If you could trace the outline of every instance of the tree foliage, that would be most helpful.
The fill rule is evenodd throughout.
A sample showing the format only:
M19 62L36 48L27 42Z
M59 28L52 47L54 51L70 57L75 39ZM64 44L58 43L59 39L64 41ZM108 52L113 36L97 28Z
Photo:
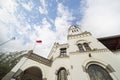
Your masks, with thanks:
M0 80L13 68L24 55L24 53L27 51L21 51L19 52L12 52L6 53L0 52Z

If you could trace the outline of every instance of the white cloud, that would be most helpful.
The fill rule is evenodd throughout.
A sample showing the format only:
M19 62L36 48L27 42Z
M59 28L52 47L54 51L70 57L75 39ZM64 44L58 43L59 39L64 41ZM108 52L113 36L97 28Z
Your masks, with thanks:
M0 17L1 15L0 21L3 23L12 23L16 21L14 14L14 13L16 10L17 4L15 0L1 0L0 3ZM5 3L6 3L6 4L5 5Z
M48 12L46 8L47 6L47 2L46 4L45 0L40 0L41 6L39 6L39 10L41 14L47 14Z
M0 38L1 36L0 40L0 44L8 40L15 35L16 39L16 40L9 41L9 42L1 46L0 47L0 51L15 51L28 50L33 49L35 42L38 39L40 39L44 42L40 45L36 45L36 49L33 51L36 53L46 57L46 56L49 52L52 44L53 44L56 39L56 35L51 29L50 31L51 25L46 18L43 18L41 24L42 25L37 26L36 24L33 26L21 19L26 17L23 16L25 15L20 14L17 16L15 15L19 13L16 12L17 4L18 3L14 0L8 0L9 4L5 4L4 5L5 1L0 2L0 17L1 15L0 22ZM24 4L24 6L27 10L31 10L30 6L31 4L27 3L29 4ZM44 1L43 0L42 4L45 8L46 6L46 5ZM18 19L19 17L20 19L20 20ZM23 24L20 23L25 23ZM31 42L28 42L29 41Z
M120 4L119 6L120 0L87 0L87 7L89 8L86 8L85 13L83 19L79 24L83 26L83 29L88 31L92 32L94 36L98 37L109 36L117 34L120 34L120 30L119 28L120 24L119 20L120 22Z
M39 54L46 57L48 54L54 42L59 41L57 42L61 42L60 43L65 41L66 40L67 30L69 26L74 18L68 8L63 5L64 4L59 3L57 7L57 16L54 22L56 27L56 31L55 32L52 30L52 26L50 22L49 23L49 19L52 23L53 25L53 22L49 17L45 18L43 18L41 24L38 26L37 24L31 25L27 22L24 21L25 16L16 12L17 6L17 2L14 0L8 0L10 1L8 5L2 4L4 5L0 5L0 17L1 15L0 22L0 26L1 32L0 30L0 35L2 38L1 40L0 38L0 43L1 43L8 40L15 35L16 39L16 40L11 41L7 43L4 45L0 46L1 47L3 47L0 50L7 51L14 51L29 50L33 48L36 40L41 39L43 41L42 44L37 44L34 51L37 54ZM40 12L42 13L40 14L46 14L48 13L46 7L47 7L47 3L43 0L40 0L41 6L39 7ZM23 4L22 6L26 9L30 11L31 11L33 6L35 6L31 3L27 3L29 4ZM11 9L8 8L12 5ZM1 4L3 3L5 2L1 2ZM40 10L40 9L44 9L42 10ZM18 14L18 16L15 15ZM27 40L28 39L30 40ZM29 41L31 42L28 42Z
M56 30L57 36L59 41L64 42L66 40L67 32L68 28L72 21L73 19L74 21L74 17L73 17L71 12L70 12L68 8L61 3L59 3L57 9L58 12L57 13L58 16L56 17L55 22Z
M18 5L16 1L17 0L1 0L0 3L0 17L1 15L0 22L0 38L1 36L0 40L0 44L1 44L11 39L11 37L15 36L16 38L16 40L12 40L7 43L3 45L0 45L0 51L14 51L18 50L19 51L27 49L31 49L30 46L29 47L28 44L23 44L24 41L23 37L24 37L27 36L28 38L29 34L27 32L28 29L30 29L30 26L25 24L26 25L21 25L20 21L18 20L16 14L15 14L17 9L17 5ZM20 35L21 35L24 36L20 38L17 37ZM32 43L30 44L29 45L32 45ZM19 35L17 35L18 33Z
M39 10L41 14L47 14L48 12L44 7L43 9L40 5L39 7Z
M35 31L35 35L34 33L31 37L32 40L34 37L34 40L42 40L42 44L37 44L34 51L35 53L40 54L45 57L46 57L46 54L47 56L50 50L52 45L53 45L54 41L56 41L56 36L55 32L54 32L51 30L50 29L51 25L46 18L43 18L42 20L42 24L38 26L35 25L34 27Z
M0 43L2 43L6 40L9 39L7 35L8 35L9 28L4 25L4 24L0 22L0 30L1 28L0 33L0 38L1 36L0 41Z
M0 47L4 47L0 50L3 51L8 51L12 52L15 51L28 50L32 49L31 45L32 46L35 44L24 44L23 46L23 39L15 39L17 40L12 40L5 44Z
M0 8L5 9L10 13L14 13L14 12L16 9L17 4L15 0L0 0Z
M33 2L31 1L27 2L29 3L22 3L23 6L26 10L31 11L34 6Z
M0 17L1 15L0 22L0 30L1 28L0 33L0 38L1 36L0 42L4 42L5 41L11 37L11 33L10 35L11 31L10 33L11 26L9 25L14 24L15 26L19 25L17 20L14 14L15 10L16 12L17 2L16 4L15 0L1 0L0 3Z

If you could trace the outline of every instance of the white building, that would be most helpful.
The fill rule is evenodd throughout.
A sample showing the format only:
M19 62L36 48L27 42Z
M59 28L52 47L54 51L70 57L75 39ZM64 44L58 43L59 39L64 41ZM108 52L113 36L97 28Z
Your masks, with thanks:
M67 37L68 43L63 44L55 43L54 44L49 54L47 59L35 54L31 51L29 51L27 55L23 57L17 65L1 80L9 80L13 79L18 80L120 80L120 64L119 60L120 57L118 57L120 52L118 49L120 49L120 35L118 40L119 41L115 44L116 41L113 40L113 43L110 44L111 41L105 40L109 38L101 38L97 39L92 36L90 32L84 31L86 32L82 32L79 27L74 26L70 26ZM109 49L104 45L105 44L107 45L116 49L114 52ZM117 48L115 48L112 44L118 45L117 46ZM109 41L108 45L107 42L105 41ZM103 40L103 45L101 42L102 42ZM112 39L108 39L110 40L112 40Z

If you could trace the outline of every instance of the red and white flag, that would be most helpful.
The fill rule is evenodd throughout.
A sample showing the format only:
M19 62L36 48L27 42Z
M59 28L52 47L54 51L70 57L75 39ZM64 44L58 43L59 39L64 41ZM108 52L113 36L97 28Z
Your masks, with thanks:
M36 43L42 43L42 40L36 40Z
M34 45L33 50L34 50L38 42L39 44L42 43L42 40L36 40L35 44Z

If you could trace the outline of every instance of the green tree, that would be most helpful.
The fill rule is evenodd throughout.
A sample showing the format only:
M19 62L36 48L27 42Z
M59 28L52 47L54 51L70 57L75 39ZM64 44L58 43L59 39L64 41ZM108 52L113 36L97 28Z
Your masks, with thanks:
M17 52L12 52L6 53L0 52L0 80L14 67L18 62L26 53L25 54L26 51L27 50L23 51Z

